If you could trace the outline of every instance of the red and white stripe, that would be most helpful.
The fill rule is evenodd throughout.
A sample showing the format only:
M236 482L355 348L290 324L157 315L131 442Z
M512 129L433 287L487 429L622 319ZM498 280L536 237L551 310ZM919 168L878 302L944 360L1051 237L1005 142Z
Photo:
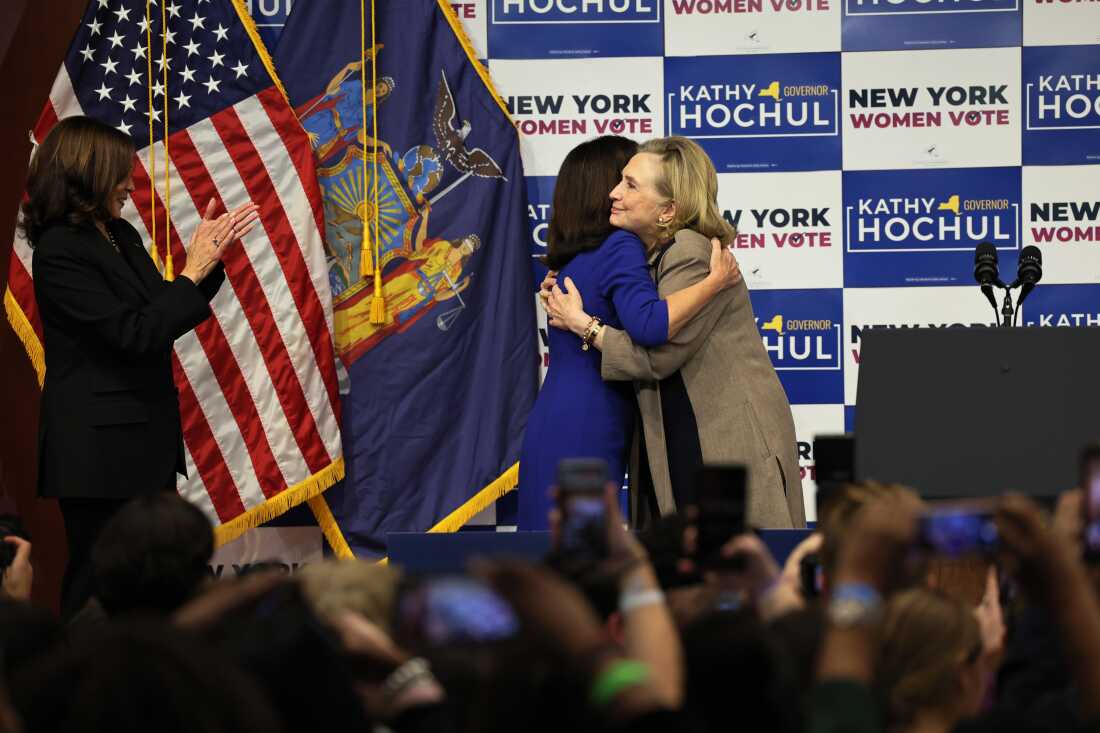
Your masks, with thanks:
M148 150L139 151L134 177L135 190L122 215L150 242L154 210L160 256L169 245L177 274L185 263L184 243L197 226L211 198L222 212L251 200L260 205L260 224L225 258L227 281L211 304L214 316L176 341L174 359L189 476L178 484L179 493L204 510L216 524L224 524L324 470L341 457L336 357L333 346L331 301L322 238L322 206L307 138L280 92L273 86L169 137L173 165L170 174L172 227L165 237L163 146L157 144L157 196L151 202L149 194ZM24 239L16 237L9 288L41 340L41 328L33 298L31 250ZM61 117L82 113L66 70L62 66L34 135L39 141Z

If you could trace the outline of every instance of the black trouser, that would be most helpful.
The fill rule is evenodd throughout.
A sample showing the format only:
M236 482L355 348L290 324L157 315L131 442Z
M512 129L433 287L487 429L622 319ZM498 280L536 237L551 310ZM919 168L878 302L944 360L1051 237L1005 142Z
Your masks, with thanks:
M60 498L58 502L64 521L69 555L63 580L61 600L61 618L66 621L79 612L95 592L91 560L92 548L102 529L111 517L126 503L127 499L93 498Z

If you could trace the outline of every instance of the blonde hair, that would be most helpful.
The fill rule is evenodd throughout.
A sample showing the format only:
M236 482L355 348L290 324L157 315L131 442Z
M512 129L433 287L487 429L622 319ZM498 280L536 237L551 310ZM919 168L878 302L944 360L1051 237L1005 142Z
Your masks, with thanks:
M971 610L961 602L942 593L924 588L917 588L897 594L887 604L876 668L874 686L886 715L889 729L908 725L920 711L939 709L955 703L960 693L958 667L962 663L974 663L982 649L981 633Z
M390 566L383 566L358 560L331 560L307 565L297 575L307 599L316 613L323 618L331 619L343 611L357 611L388 633L392 633L392 619L400 573Z
M655 185L660 195L675 202L676 214L672 221L663 230L670 238L680 229L692 229L708 238L717 237L725 245L730 244L736 235L736 229L723 218L717 202L718 183L716 170L708 155L697 143L685 137L671 136L647 141L639 147L638 152L656 155L661 161L660 174Z

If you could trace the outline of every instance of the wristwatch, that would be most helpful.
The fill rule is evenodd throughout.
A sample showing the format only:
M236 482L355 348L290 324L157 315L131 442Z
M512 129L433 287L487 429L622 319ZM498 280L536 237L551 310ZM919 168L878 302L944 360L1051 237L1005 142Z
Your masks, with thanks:
M834 588L826 609L826 615L830 625L843 629L851 629L876 625L883 617L883 601L878 591L868 584L858 583L845 583Z

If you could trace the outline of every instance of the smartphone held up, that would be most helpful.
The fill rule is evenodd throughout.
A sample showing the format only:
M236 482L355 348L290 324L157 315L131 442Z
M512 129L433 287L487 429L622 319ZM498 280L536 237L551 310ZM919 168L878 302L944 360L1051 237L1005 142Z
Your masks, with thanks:
M561 551L573 559L583 562L597 563L607 558L608 552L606 522L605 487L608 481L608 467L604 460L596 458L573 458L561 460L558 466L557 502L561 520Z

